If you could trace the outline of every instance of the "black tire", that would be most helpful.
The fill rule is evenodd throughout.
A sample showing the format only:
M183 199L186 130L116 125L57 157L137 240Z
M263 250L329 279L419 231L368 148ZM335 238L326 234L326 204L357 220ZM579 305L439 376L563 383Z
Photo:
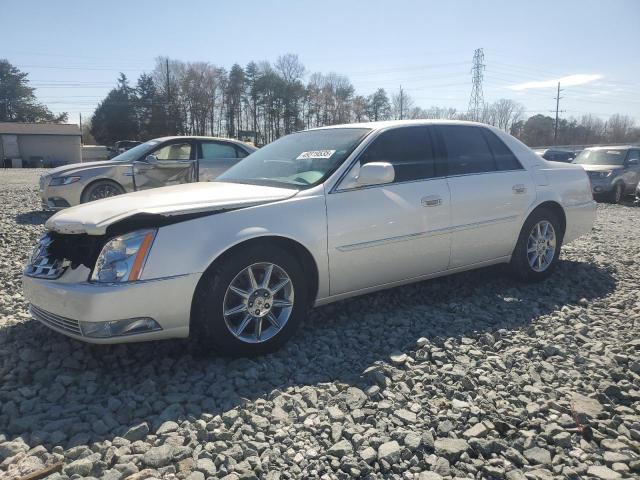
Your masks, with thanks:
M537 282L543 280L549 276L557 266L558 258L560 254L564 232L558 215L551 210L545 207L536 209L532 212L525 222L522 228L510 262L510 270L514 277L521 281L528 282ZM543 271L536 271L530 264L527 250L529 237L533 229L538 223L543 221L547 221L551 224L555 233L555 249L552 260Z
M617 182L610 193L609 200L609 202L613 204L620 204L624 196L624 186L621 182Z
M308 286L303 269L297 259L279 247L271 245L261 246L254 245L234 251L204 273L197 287L192 304L190 324L190 338L199 353L216 353L228 356L247 357L266 354L277 350L292 337L308 310L309 304ZM227 326L223 312L224 299L229 286L238 275L252 265L261 263L271 263L281 268L290 278L294 293L293 306L289 317L282 329L269 339L258 343L249 343L236 337Z
M86 187L81 196L81 203L85 203L103 198L106 198L126 193L125 190L116 182L108 180L99 180ZM105 190L107 194L98 198L91 198L100 192L100 189Z

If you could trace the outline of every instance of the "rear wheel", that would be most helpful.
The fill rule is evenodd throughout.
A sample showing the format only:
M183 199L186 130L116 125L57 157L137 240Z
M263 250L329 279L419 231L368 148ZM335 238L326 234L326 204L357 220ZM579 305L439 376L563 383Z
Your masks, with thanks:
M554 212L546 208L541 208L534 211L524 223L510 263L511 271L518 279L529 282L533 282L542 280L550 275L556 266L560 252L563 234L560 221Z
M111 197L125 193L124 189L116 182L105 180L100 180L89 185L82 194L81 203L85 203L105 198Z
M292 336L306 312L308 304L308 290L301 265L294 257L277 247L269 246L260 248L253 246L232 253L204 274L194 297L191 322L191 336L202 349L233 356L253 356L267 353L277 350Z

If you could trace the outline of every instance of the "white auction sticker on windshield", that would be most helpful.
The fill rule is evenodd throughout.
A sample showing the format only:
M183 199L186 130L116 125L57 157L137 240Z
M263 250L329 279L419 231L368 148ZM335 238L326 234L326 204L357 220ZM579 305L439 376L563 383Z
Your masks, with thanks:
M316 150L314 151L307 151L303 152L296 158L297 160L308 159L328 159L334 154L336 150Z

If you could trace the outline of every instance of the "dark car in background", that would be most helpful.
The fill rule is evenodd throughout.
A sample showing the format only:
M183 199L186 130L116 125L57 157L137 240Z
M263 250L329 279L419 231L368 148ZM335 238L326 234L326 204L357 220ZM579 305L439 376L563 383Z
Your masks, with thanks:
M581 165L586 171L590 179L593 195L596 200L618 203L627 195L634 194L640 181L640 146L630 146L606 146L585 148L575 159L573 163Z
M552 161L569 163L573 161L576 156L575 152L571 150L553 149L535 149L534 152L546 160Z

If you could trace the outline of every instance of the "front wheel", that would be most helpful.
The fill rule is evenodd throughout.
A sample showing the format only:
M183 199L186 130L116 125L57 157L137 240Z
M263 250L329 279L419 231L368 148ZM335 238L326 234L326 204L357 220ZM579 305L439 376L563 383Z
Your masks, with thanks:
M85 203L105 198L116 196L125 193L124 189L118 184L112 181L102 180L89 185L82 194L81 203Z
M563 234L560 222L556 214L545 207L534 211L525 222L523 226L511 259L510 266L512 272L518 279L528 282L533 282L542 280L550 275L556 266L560 252Z
M623 196L624 188L623 184L619 182L619 183L616 184L611 192L610 197L610 203L614 204L618 204L621 203Z
M292 336L305 314L308 304L307 288L302 268L295 258L280 248L272 246L242 248L231 254L205 273L197 289L193 302L190 335L202 350L216 351L229 356L252 356L273 352L279 348Z

